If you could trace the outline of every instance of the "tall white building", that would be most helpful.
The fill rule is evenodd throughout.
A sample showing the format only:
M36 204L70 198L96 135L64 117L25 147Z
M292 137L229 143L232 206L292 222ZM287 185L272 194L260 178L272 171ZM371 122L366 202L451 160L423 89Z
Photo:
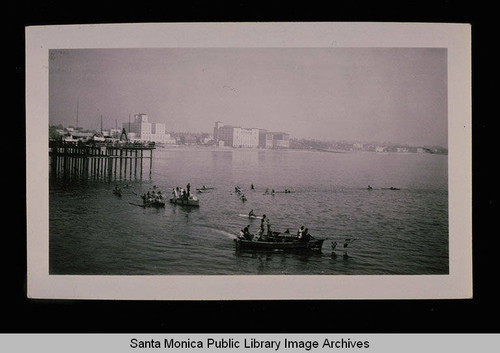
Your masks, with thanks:
M148 115L143 113L139 113L134 115L134 121L132 122L123 123L123 127L127 132L129 139L133 140L146 141L161 143L175 143L175 140L171 138L170 134L166 133L165 123L150 123Z
M217 121L214 127L214 141L223 142L225 146L238 147L250 147L254 148L258 147L263 148L289 148L289 134L281 132L269 132L265 129L251 128L245 128L237 126L225 125L221 122Z
M258 147L259 143L259 129L255 128L244 128L239 126L225 125L219 121L215 123L214 132L214 139L217 141L223 141L225 146L238 147L248 147L252 148Z

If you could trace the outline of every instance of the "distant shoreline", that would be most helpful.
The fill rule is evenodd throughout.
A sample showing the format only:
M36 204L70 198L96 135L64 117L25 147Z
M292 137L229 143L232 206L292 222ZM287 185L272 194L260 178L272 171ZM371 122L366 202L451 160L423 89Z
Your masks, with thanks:
M390 151L386 152L358 150L333 150L314 148L287 148L275 149L255 148L245 147L237 148L239 147L222 146L222 147L198 145L168 145L160 146L156 145L156 150L169 150L184 149L210 151L244 151L273 152L278 151L282 152L291 151L314 152L342 154L355 153L370 153L384 155L394 155L392 154L401 155L449 155L446 153L415 152L396 152Z

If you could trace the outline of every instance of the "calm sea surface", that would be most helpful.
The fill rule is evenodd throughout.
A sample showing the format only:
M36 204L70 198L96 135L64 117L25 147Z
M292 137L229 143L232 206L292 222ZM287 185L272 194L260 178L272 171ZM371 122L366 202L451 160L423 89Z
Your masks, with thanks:
M49 195L49 268L51 274L114 275L207 275L320 274L334 275L427 274L447 274L449 269L448 242L448 215L447 156L427 154L340 153L286 150L280 151L248 149L216 149L194 148L160 148L155 150L151 179L147 168L141 180L134 179L116 182L94 180L66 183L51 177ZM260 221L243 218L238 215L248 213L250 209L268 216L273 230L282 231L288 228L294 233L303 224L314 237L326 238L321 252L311 254L271 252L267 253L236 252L233 239L245 225L250 224L250 231L257 231ZM200 208L189 208L168 203L161 209L137 207L129 203L141 203L140 195L155 187L168 197L173 187L185 187L188 182L193 190L204 185L216 189L197 195L200 200ZM347 238L355 239L345 257L341 251L331 251L332 241L340 243ZM128 185L121 197L112 194L115 184ZM266 188L282 191L288 189L294 192L286 194L263 195ZM248 198L243 203L233 190L237 184ZM383 190L391 185L401 190ZM249 190L253 182L256 190ZM369 184L375 189L366 190Z

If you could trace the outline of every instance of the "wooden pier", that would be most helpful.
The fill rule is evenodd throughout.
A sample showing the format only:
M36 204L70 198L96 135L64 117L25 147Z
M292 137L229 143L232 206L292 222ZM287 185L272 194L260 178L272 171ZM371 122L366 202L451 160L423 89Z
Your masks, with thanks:
M150 144L125 143L119 144L107 144L85 145L66 144L59 142L49 142L50 172L54 177L61 178L68 180L75 179L84 179L105 180L109 181L116 180L130 180L143 178L143 169L149 168L149 178L151 178L154 145Z

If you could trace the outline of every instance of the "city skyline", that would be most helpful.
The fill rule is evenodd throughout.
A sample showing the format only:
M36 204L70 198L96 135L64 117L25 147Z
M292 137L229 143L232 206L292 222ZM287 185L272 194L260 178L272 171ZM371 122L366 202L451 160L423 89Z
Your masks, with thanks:
M143 112L149 115L151 121L166 124L166 131L211 132L214 121L224 121L231 125L262 128L272 131L284 131L294 138L326 140L379 141L413 145L436 145L447 147L447 51L441 48L282 48L278 49L256 48L211 48L187 49L172 48L168 49L79 49L50 51L49 72L49 124L76 125L77 114L79 127L98 130L103 116L105 128L119 127L135 114Z

